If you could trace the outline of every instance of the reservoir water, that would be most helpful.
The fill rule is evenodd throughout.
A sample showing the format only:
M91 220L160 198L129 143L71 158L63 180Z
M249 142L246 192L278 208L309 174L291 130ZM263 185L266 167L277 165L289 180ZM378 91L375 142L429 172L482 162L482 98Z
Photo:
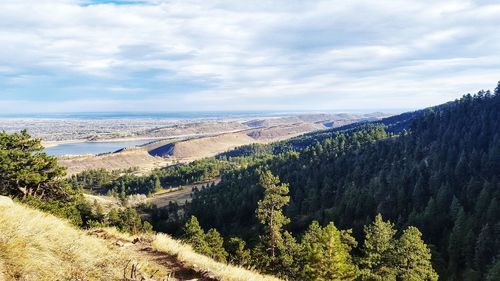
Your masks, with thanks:
M104 153L113 152L126 147L133 147L147 143L152 141L150 140L136 140L132 141L124 141L102 142L82 142L74 143L62 144L55 146L46 148L45 151L47 154L55 156L66 155L74 155L95 154L99 154Z

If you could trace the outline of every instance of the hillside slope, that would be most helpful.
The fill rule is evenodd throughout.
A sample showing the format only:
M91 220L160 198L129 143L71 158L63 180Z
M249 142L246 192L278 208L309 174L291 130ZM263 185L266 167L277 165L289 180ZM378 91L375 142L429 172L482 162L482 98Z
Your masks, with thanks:
M238 132L228 133L191 139L169 143L163 146L155 147L148 152L155 156L167 157L184 162L213 156L219 153L224 152L239 146L255 143L267 143L287 139L303 133L323 129L323 126L304 123L295 124L248 130Z
M124 271L127 275L127 280L157 280L207 280L279 280L274 278L260 275L245 269L216 262L204 256L194 253L189 246L184 245L163 234L154 235L128 236L109 229L94 230L87 232L74 228L66 222L55 217L11 202L8 198L0 196L0 281L20 280L32 281L57 280L124 280ZM139 266L136 279L128 277L133 274L132 266Z
M171 161L150 155L146 150L139 148L133 148L129 149L123 149L122 151L114 153L109 153L96 156L92 155L82 156L73 156L61 157L57 160L61 165L67 168L68 175L73 175L89 169L94 169L121 170L133 168L138 168L140 173L145 173L151 170L172 164Z
M245 169L226 174L217 186L201 191L194 196L190 209L191 214L196 215L205 228L214 227L229 235L243 235L258 224L253 216L262 192L258 185L259 171L270 170L284 182L290 183L291 201L285 214L293 220L288 229L299 232L314 218L325 224L332 220L342 228L353 228L355 234L360 238L363 226L378 213L396 223L398 229L413 224L423 231L425 241L435 246L434 262L443 280L464 280L466 276L476 276L478 281L484 278L500 252L500 160L500 85L494 93L482 92L475 96L467 95L458 101L410 115L403 122L408 132L395 137L384 136L370 127L355 134L352 130L343 135L333 134L323 140L324 136L312 134L312 140L319 136L316 144L298 153L279 155L270 160Z
M310 146L320 144L326 140L333 138L340 132L346 132L363 129L368 127L381 126L385 127L386 132L393 134L399 134L405 130L409 130L414 119L421 117L427 112L442 109L450 103L433 107L386 117L383 115L376 115L371 118L360 119L358 122L337 122L328 129L320 130L313 130L285 140L281 141L268 142L267 144L259 143L255 143L247 145L243 145L231 150L219 154L218 157L230 157L245 156L249 157L256 156L266 153L277 155L284 152L292 150L301 151Z

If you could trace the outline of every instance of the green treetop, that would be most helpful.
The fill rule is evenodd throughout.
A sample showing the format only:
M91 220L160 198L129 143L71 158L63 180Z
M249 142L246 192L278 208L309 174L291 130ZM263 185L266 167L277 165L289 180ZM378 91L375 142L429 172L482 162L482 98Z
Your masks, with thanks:
M215 260L221 262L226 262L227 260L228 253L226 251L223 246L224 242L223 238L220 234L216 229L212 228L207 232L205 236L205 240L207 243L209 250L210 253L208 255Z
M364 228L365 238L363 249L364 256L360 261L361 269L361 280L376 280L385 281L396 280L397 271L395 250L396 242L394 238L396 231L393 224L390 221L384 222L381 215L379 213L375 218L374 222Z
M9 134L5 132L0 132L0 194L25 198L29 196L34 196L40 198L45 196L50 197L59 197L66 194L66 190L60 182L60 178L65 175L65 169L57 164L57 158L49 156L43 152L43 147L40 139L34 139L24 130L19 133Z
M183 229L184 231L184 240L192 246L195 251L201 254L205 254L205 255L209 253L209 247L206 241L204 232L195 216L191 216L191 217L186 223Z
M350 253L351 249L351 245L344 242L348 232L339 231L332 222L322 229L317 222L313 222L305 234L302 242L306 254L303 276L305 280L325 281L330 280L354 280L357 275L357 267L353 262ZM354 240L352 237L346 240Z
M249 264L251 259L250 252L246 247L246 242L240 238L236 237L233 237L229 239L228 244L229 258L230 262L243 266L245 266Z
M289 202L290 198L288 195L289 189L288 184L281 184L279 178L273 175L270 171L266 171L261 175L259 184L264 188L264 198L258 202L258 207L256 211L257 217L260 221L260 222L266 226L267 230L266 236L264 238L267 249L271 255L271 261L275 261L276 249L283 247L283 242L282 227L290 222L288 218L284 216L282 209Z
M412 281L434 281L438 280L438 276L432 267L430 250L427 245L423 241L421 232L415 227L408 227L403 233L398 242L397 247L398 256L399 280Z

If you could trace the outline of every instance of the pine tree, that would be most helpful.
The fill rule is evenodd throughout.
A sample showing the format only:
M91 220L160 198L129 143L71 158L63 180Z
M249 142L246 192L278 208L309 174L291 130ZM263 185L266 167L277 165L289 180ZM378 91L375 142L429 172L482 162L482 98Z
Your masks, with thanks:
M250 252L246 247L246 242L240 238L238 237L233 237L229 239L228 244L229 260L230 262L241 266L245 266L249 264L250 262L251 257Z
M491 228L487 223L481 230L476 242L475 249L474 260L475 268L482 272L486 271L487 266L489 266L495 255L495 241L493 233Z
M115 208L113 208L108 212L107 217L107 224L113 226L118 226L117 224L119 223L120 219L118 215L118 213Z
M279 270L282 273L278 275L286 278L284 279L290 278L294 280L299 278L302 270L300 261L302 258L301 256L303 252L302 247L292 235L290 232L286 231L283 233L284 247L279 250L278 264Z
M133 234L135 234L142 230L143 228L142 222L140 217L136 210L132 208L125 208L127 209L119 210L118 213L118 221L116 226L122 231L129 232Z
M463 266L465 262L463 257L464 247L464 242L466 234L466 214L461 206L456 217L453 229L449 237L448 247L449 259L449 268L450 272L456 274L459 268Z
M491 196L488 187L484 187L481 191L476 201L475 208L475 216L479 219L481 219L480 221L484 221L481 218L486 215L491 199Z
M156 176L154 178L154 183L153 192L156 192L162 189L161 183L159 178L160 177Z
M43 147L40 139L32 139L25 129L19 133L9 134L5 132L0 132L0 195L6 195L25 198L32 196L40 198L46 197L57 198L61 199L67 197L67 190L60 180L66 173L65 168L58 165L57 158L50 156L43 152Z
M319 237L321 236L322 228L319 223L318 221L313 221L309 226L307 230L304 234L301 242L304 244L309 244L318 243L319 241Z
M348 244L343 242L346 234L338 230L333 223L328 224L325 228L321 228L317 222L314 222L306 233L302 242L306 256L305 261L305 265L303 271L303 280L354 280L357 275L357 267L353 262L350 253L352 247Z
M463 207L461 205L458 199L457 199L454 195L451 203L450 206L450 215L453 220L454 220L457 218L458 214Z
M432 267L431 258L431 252L427 245L423 241L421 232L415 227L408 227L403 233L397 244L397 262L399 270L398 279L408 281L438 281L438 276Z
M93 206L95 214L94 217L95 220L101 223L104 222L105 215L101 204L98 203L97 200L94 200L94 202Z
M288 184L280 184L279 178L273 175L270 171L265 171L260 178L260 184L264 189L264 198L258 202L258 207L256 211L257 217L262 224L266 226L266 236L263 237L263 241L271 255L271 262L275 261L276 257L276 248L283 248L283 242L282 227L291 221L283 215L282 208L288 203L290 199L288 195L289 189Z
M209 251L209 256L215 260L221 262L226 262L227 260L228 253L226 251L223 246L224 242L223 238L220 234L216 229L212 228L207 232L205 236L205 240L207 243Z
M201 254L206 255L210 254L208 243L206 241L204 232L195 216L191 216L191 217L186 223L183 229L184 233L184 240L191 245L196 252Z
M378 214L372 224L365 226L364 232L365 234L365 239L363 249L363 257L360 261L361 273L361 280L376 280L385 281L396 280L397 273L396 258L396 254L395 250L396 242L394 237L396 232L392 223L388 221L384 222L381 215Z
M492 225L500 221L500 200L496 198L492 198L492 199L488 208L487 213L487 221Z

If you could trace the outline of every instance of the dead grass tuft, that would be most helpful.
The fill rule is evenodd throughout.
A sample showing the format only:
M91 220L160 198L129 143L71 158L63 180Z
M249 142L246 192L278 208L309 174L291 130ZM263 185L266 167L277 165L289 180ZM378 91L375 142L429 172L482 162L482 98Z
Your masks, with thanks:
M102 240L87 235L82 231L74 228L67 223L53 216L14 203L11 207L0 206L0 280L35 280L39 281L50 280L78 280L82 281L105 280L120 280L123 276L123 271L127 263L136 258L133 254L107 244Z
M87 232L74 228L68 223L51 215L17 204L0 204L0 281L49 281L56 280L101 281L123 280L124 270L139 266L138 277L132 280L139 280L144 275L149 277L153 275L161 280L167 276L176 275L168 280L198 279L203 280L236 280L274 281L280 279L262 275L250 270L217 262L205 256L195 253L190 246L181 243L164 234L148 234L133 236L121 233L112 228L94 229Z

